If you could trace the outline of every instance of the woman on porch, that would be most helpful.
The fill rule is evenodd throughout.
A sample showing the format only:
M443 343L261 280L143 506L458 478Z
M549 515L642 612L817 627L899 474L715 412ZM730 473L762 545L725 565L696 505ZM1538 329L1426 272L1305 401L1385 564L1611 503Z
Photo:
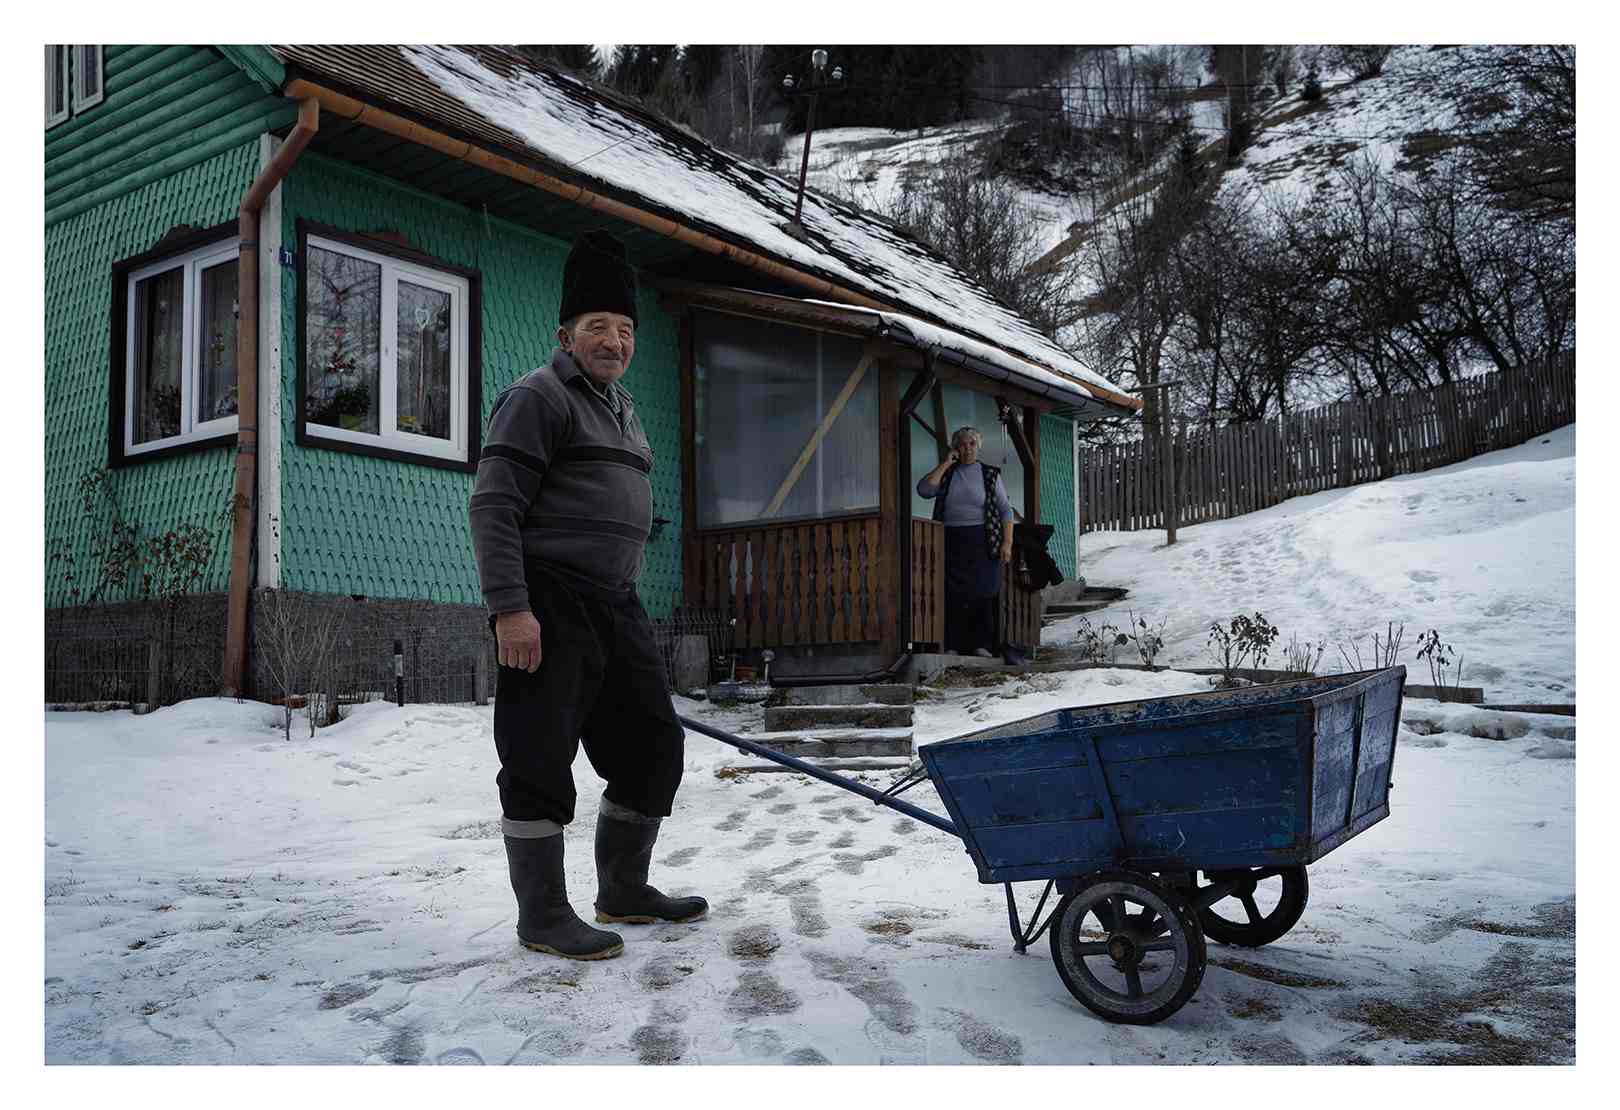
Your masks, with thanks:
M953 433L947 457L916 484L919 496L934 500L933 519L945 525L945 624L943 649L949 654L970 654L990 658L996 645L996 603L1002 576L1002 565L1011 561L1013 536L1013 511L997 467L977 461L983 437L975 428L962 426Z

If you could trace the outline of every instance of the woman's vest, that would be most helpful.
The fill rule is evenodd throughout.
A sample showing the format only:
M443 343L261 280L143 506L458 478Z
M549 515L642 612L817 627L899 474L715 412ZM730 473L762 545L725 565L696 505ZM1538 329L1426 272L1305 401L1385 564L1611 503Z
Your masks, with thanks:
M999 468L980 462L984 483L984 514L987 549L991 559L998 559L1003 537L1003 523L999 515L994 494L996 483L1001 473ZM937 521L944 520L945 500L958 465L953 463L942 476L939 488L934 500L932 518Z

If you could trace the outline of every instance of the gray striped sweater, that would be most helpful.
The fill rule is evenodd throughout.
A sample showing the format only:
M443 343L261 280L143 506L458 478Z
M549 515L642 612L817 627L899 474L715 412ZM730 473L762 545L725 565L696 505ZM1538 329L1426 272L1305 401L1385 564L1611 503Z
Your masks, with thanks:
M526 566L536 566L598 596L626 596L639 578L652 517L651 472L654 458L629 394L615 383L604 398L568 352L557 350L549 365L529 372L500 394L494 403L482 449L469 509L473 544L484 601L492 614L528 609Z

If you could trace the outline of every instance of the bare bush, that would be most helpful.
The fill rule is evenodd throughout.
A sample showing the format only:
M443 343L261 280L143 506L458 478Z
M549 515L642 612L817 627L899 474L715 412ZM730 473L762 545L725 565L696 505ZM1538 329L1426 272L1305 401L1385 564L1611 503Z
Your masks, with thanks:
M1303 675L1314 675L1325 653L1326 639L1313 643L1306 641L1301 642L1296 634L1292 634L1290 641L1285 650L1285 671Z
M1386 62L1394 49L1393 45L1383 44L1366 45L1341 45L1328 48L1327 54L1330 64L1349 70L1358 81L1380 75Z
M1136 647L1137 653L1143 665L1151 668L1155 666L1155 659L1164 646L1163 632L1168 622L1168 618L1164 618L1155 626L1150 626L1145 618L1137 618L1133 611L1128 611L1131 630L1129 637Z
M1438 631L1432 628L1419 637L1417 657L1428 664L1432 684L1443 692L1447 686L1447 677L1451 677L1450 687L1454 690L1460 687L1463 670L1463 657L1455 653L1452 646L1441 641Z
M1117 661L1118 650L1129 642L1127 635L1110 624L1105 623L1099 627L1093 627L1087 618L1081 617L1077 632L1077 639L1083 659L1094 664L1112 664Z
M312 737L317 726L317 701L323 701L334 650L345 621L343 608L326 600L281 590L266 590L259 593L255 616L256 643L278 692L283 709L284 738L289 739L295 701L302 696L307 704ZM328 714L336 707L326 706Z
M1263 667L1271 645L1278 635L1278 629L1272 625L1257 611L1252 618L1242 614L1235 615L1225 627L1218 623L1212 623L1207 643L1222 672L1217 685L1224 689L1238 685L1234 671L1251 664L1256 668Z
M1395 665L1404 634L1404 623L1398 626L1390 620L1382 637L1375 631L1371 637L1372 643L1369 660L1364 663L1359 636L1348 641L1348 651L1345 643L1341 642L1336 645L1349 670L1356 671L1387 668Z

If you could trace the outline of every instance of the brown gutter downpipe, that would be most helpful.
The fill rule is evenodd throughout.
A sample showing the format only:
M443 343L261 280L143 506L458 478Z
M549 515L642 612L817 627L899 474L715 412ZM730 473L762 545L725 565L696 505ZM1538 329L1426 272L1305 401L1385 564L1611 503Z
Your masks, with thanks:
M248 603L251 590L251 556L256 524L257 398L259 225L262 207L318 130L320 105L316 98L302 99L296 124L280 148L248 188L239 205L238 335L237 364L238 433L232 503L235 508L231 538L227 630L221 684L223 697L239 697L245 686Z
M651 213L545 174L531 167L445 135L387 111L298 77L287 84L286 95L317 99L326 110L338 116L402 138L531 186L737 263L830 300L881 311L902 312L906 310L836 284ZM1126 408L1140 408L1141 401L1099 389L1095 384L1073 379L1093 394ZM1039 369L1072 377L1054 369L1029 363ZM1010 350L1007 355L1029 362Z

